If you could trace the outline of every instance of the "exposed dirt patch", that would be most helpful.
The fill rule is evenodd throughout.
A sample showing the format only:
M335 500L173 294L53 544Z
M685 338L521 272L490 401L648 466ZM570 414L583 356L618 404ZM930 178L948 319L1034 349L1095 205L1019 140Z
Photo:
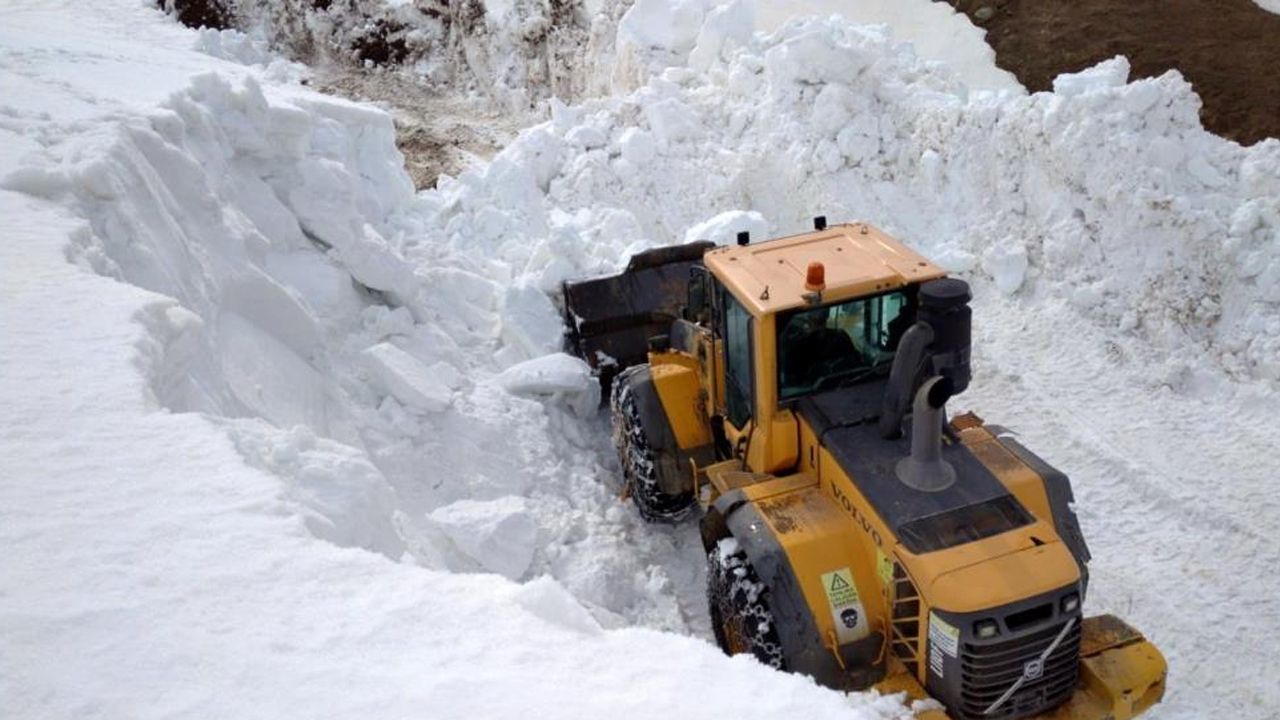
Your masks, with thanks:
M997 64L1015 74L1030 91L1050 90L1053 78L1060 73L1077 71L1119 54L1129 57L1135 77L1153 77L1177 68L1192 84L1203 101L1202 120L1208 130L1248 145L1267 137L1280 137L1280 15L1268 13L1249 0L1077 0L1070 2L1046 2L1042 0L950 0L952 4L989 32L987 39L997 53Z
M406 167L417 189L434 187L440 174L457 175L478 160L487 160L512 141L520 129L541 119L533 110L526 113L495 110L491 104L482 100L440 92L423 83L415 83L406 71L365 71L341 68L317 69L309 84L321 91L357 100L377 103L391 113L395 122L398 147L405 157Z
M351 46L356 60L361 63L369 63L375 65L399 65L409 56L409 47L405 36L407 29L404 25L386 20L378 20L351 41Z
M164 11L171 14L180 22L189 27L196 28L207 27L217 29L228 29L235 26L235 17L232 9L225 0L161 0L157 3Z
M569 102L590 95L583 59L591 48L608 51L619 16L630 6L626 1L609 4L607 15L587 12L584 0L547 0L546 4L516 2L507 10L514 15L492 23L483 0L415 0L411 3L353 0L151 0L186 25L241 29L264 33L273 49L313 68L312 86L322 91L379 104L394 114L399 146L417 188L432 187L441 173L456 175L477 159L488 159L513 139L520 129L544 118L545 99L553 96Z

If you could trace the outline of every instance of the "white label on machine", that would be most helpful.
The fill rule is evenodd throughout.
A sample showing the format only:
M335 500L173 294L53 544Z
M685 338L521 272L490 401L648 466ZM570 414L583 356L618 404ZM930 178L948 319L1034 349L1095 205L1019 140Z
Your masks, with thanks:
M842 644L861 639L869 633L864 608L861 602L849 568L848 567L821 575L821 581L830 605L838 642Z
M944 675L943 669L944 663L943 654L953 657L957 657L959 640L959 629L951 625L931 611L929 621L929 661L930 669L941 679Z

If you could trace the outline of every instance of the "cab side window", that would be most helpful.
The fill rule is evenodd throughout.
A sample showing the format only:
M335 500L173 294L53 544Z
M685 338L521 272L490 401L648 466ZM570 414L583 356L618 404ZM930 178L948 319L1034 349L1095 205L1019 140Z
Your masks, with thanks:
M752 327L750 313L726 290L721 288L723 316L722 329L725 351L726 416L729 421L739 429L745 426L752 413Z

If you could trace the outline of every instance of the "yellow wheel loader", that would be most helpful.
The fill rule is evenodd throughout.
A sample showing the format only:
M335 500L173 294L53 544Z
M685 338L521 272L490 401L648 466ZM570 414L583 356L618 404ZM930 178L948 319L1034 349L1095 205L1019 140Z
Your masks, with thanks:
M750 653L775 668L806 674L835 689L880 689L935 699L946 708L922 717L1122 719L1138 715L1163 698L1166 663L1159 650L1115 616L1083 617L1090 555L1075 515L1070 480L1001 429L970 414L947 419L944 405L970 383L970 292L967 285L867 223L828 226L816 217L813 232L754 244L742 233L735 247L698 243L659 249L636 256L621 275L564 284L568 345L597 369L608 393L618 451L630 499L647 520L673 521L698 513L707 561L707 596L716 639L727 653Z

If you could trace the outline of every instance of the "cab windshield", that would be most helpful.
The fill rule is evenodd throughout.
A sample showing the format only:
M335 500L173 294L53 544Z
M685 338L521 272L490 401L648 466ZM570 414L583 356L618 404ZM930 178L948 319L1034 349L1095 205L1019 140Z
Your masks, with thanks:
M779 315L777 337L779 384L779 399L783 402L811 393L857 382L886 373L898 342L910 324L914 313L904 311L909 305L909 295L902 291L793 311Z

